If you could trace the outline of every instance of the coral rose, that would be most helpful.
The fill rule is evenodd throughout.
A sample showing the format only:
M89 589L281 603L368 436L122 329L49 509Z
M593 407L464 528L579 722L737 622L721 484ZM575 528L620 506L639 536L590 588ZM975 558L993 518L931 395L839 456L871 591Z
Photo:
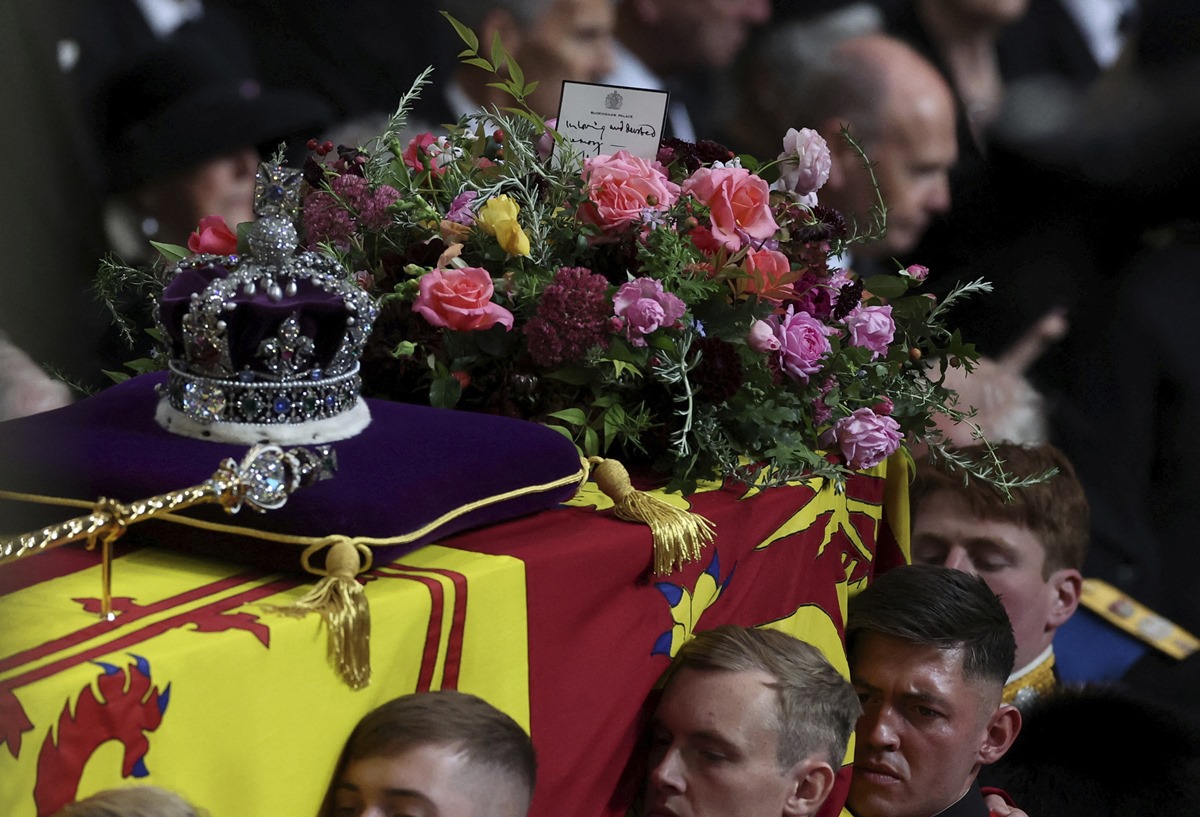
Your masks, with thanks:
M619 232L646 220L647 212L665 211L677 201L681 189L666 176L659 161L647 161L624 150L620 150L613 154L594 157L585 160L583 173L589 199L581 208L580 217L611 233Z
M755 293L761 298L777 303L794 296L793 283L801 277L801 273L792 269L787 256L777 250L759 249L749 251L745 257L744 268L748 278L744 280L742 289L747 293Z
M836 444L840 450L847 466L856 470L869 468L881 462L897 450L902 439L897 421L888 416L881 416L869 408L860 408L847 417L839 419L822 437L822 445Z
M770 190L766 180L741 167L702 167L682 184L682 189L710 208L711 233L730 251L740 250L747 238L762 241L772 237L779 228L772 214L769 201Z
M431 270L419 279L419 294L413 305L413 311L421 315L434 326L461 331L484 330L498 323L511 330L514 318L510 311L490 301L494 293L493 280L485 269L474 267Z
M188 238L187 247L192 253L209 253L219 255L227 255L236 253L238 248L238 242L236 234L229 228L222 217L218 215L210 215L202 218L195 232L191 233Z

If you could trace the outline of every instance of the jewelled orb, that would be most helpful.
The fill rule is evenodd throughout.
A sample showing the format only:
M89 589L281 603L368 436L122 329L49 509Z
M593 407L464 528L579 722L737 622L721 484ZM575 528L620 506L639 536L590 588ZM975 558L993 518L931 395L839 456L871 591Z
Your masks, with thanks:
M277 216L268 216L259 219L249 230L247 237L249 249L259 260L269 264L281 265L283 261L294 253L299 241L297 230L291 221Z

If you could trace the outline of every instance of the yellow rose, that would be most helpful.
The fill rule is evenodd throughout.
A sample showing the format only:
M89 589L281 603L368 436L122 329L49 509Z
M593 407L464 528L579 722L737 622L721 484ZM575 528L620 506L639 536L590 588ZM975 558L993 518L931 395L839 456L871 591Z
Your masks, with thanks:
M483 205L476 218L476 224L487 233L497 238L499 244L510 255L526 256L530 255L530 246L528 238L517 221L519 206L506 195L500 195L490 199Z

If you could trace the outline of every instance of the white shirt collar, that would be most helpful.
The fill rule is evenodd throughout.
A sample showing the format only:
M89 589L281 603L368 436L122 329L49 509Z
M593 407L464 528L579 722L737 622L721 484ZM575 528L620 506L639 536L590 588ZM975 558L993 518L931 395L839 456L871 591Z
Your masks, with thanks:
M1024 677L1047 661L1053 652L1053 645L1051 644L1030 663L1010 675L1006 684L1010 684Z

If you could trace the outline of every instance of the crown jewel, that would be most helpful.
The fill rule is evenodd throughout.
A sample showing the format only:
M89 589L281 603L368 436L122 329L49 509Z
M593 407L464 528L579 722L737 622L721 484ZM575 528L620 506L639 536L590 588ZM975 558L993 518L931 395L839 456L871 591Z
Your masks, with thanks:
M326 442L353 436L369 423L369 409L359 397L358 361L378 310L369 295L347 279L346 273L331 256L298 248L298 234L293 219L299 210L303 175L297 170L263 165L256 184L255 210L259 217L248 230L245 256L198 254L179 262L160 300L156 321L168 348L169 375L157 413L158 422L176 433L230 442Z

